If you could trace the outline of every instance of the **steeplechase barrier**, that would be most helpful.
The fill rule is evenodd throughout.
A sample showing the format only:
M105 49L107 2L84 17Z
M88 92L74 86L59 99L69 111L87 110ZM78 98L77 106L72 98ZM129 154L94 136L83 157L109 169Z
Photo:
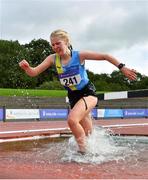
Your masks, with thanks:
M120 99L134 98L147 97L148 97L148 89L144 89L140 90L126 91L113 92L110 92L106 93L98 94L98 99L101 100L105 100Z

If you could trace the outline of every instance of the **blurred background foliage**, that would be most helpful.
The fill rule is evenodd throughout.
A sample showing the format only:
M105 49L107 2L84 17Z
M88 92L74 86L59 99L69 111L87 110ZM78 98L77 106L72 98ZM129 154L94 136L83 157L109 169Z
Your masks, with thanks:
M39 76L32 78L26 75L20 68L18 64L22 59L26 59L30 64L31 66L35 66L39 64L49 55L53 53L51 46L48 41L41 39L35 40L34 38L30 43L22 45L17 41L0 40L0 88L14 88L39 89L62 90L63 88L58 80L55 68L51 67L44 72L39 75ZM104 74L106 73L99 74L95 74L92 72L87 70L90 80L95 84L97 91L120 91L125 90L148 89L148 77L139 73L137 75L137 81L130 81L119 71L114 71L110 74Z

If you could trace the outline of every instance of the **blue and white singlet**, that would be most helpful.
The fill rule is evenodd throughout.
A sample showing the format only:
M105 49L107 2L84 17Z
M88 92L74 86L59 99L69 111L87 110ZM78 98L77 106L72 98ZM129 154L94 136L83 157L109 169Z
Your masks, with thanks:
M60 58L58 54L56 54L55 60L55 64L59 79L61 83L65 88L65 89L74 91L75 90L81 90L89 81L88 76L86 70L84 66L84 64L81 64L79 56L79 52L77 51L72 51L72 56L70 60L67 65L62 65Z

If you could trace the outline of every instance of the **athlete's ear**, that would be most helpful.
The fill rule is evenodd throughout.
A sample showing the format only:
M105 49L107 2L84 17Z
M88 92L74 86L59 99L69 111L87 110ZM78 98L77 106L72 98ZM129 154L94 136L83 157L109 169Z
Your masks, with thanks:
M73 48L71 44L69 44L68 48L70 49L68 50L73 50Z

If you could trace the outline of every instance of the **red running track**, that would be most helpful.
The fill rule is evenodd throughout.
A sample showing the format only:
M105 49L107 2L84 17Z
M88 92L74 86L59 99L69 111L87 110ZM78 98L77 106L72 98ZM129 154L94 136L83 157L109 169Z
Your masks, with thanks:
M148 174L147 169L148 165L147 156L148 158L148 153L143 154L143 160L137 165L130 162L128 163L122 160L118 161L119 162L113 161L100 164L91 164L67 163L60 163L56 162L52 163L34 163L33 159L29 161L22 161L20 157L20 159L10 159L11 155L8 150L7 152L1 152L0 173L0 179L148 179ZM8 122L0 123L0 140L6 140L16 138L31 136L40 135L69 134L70 132L67 125L66 121L42 121L38 122ZM129 135L148 136L148 119L142 118L144 119L121 119L95 120L94 123L95 126L103 126L107 128L111 129L114 134ZM36 157L30 157L35 160ZM0 142L0 147L2 144ZM23 152L21 154L23 157Z

